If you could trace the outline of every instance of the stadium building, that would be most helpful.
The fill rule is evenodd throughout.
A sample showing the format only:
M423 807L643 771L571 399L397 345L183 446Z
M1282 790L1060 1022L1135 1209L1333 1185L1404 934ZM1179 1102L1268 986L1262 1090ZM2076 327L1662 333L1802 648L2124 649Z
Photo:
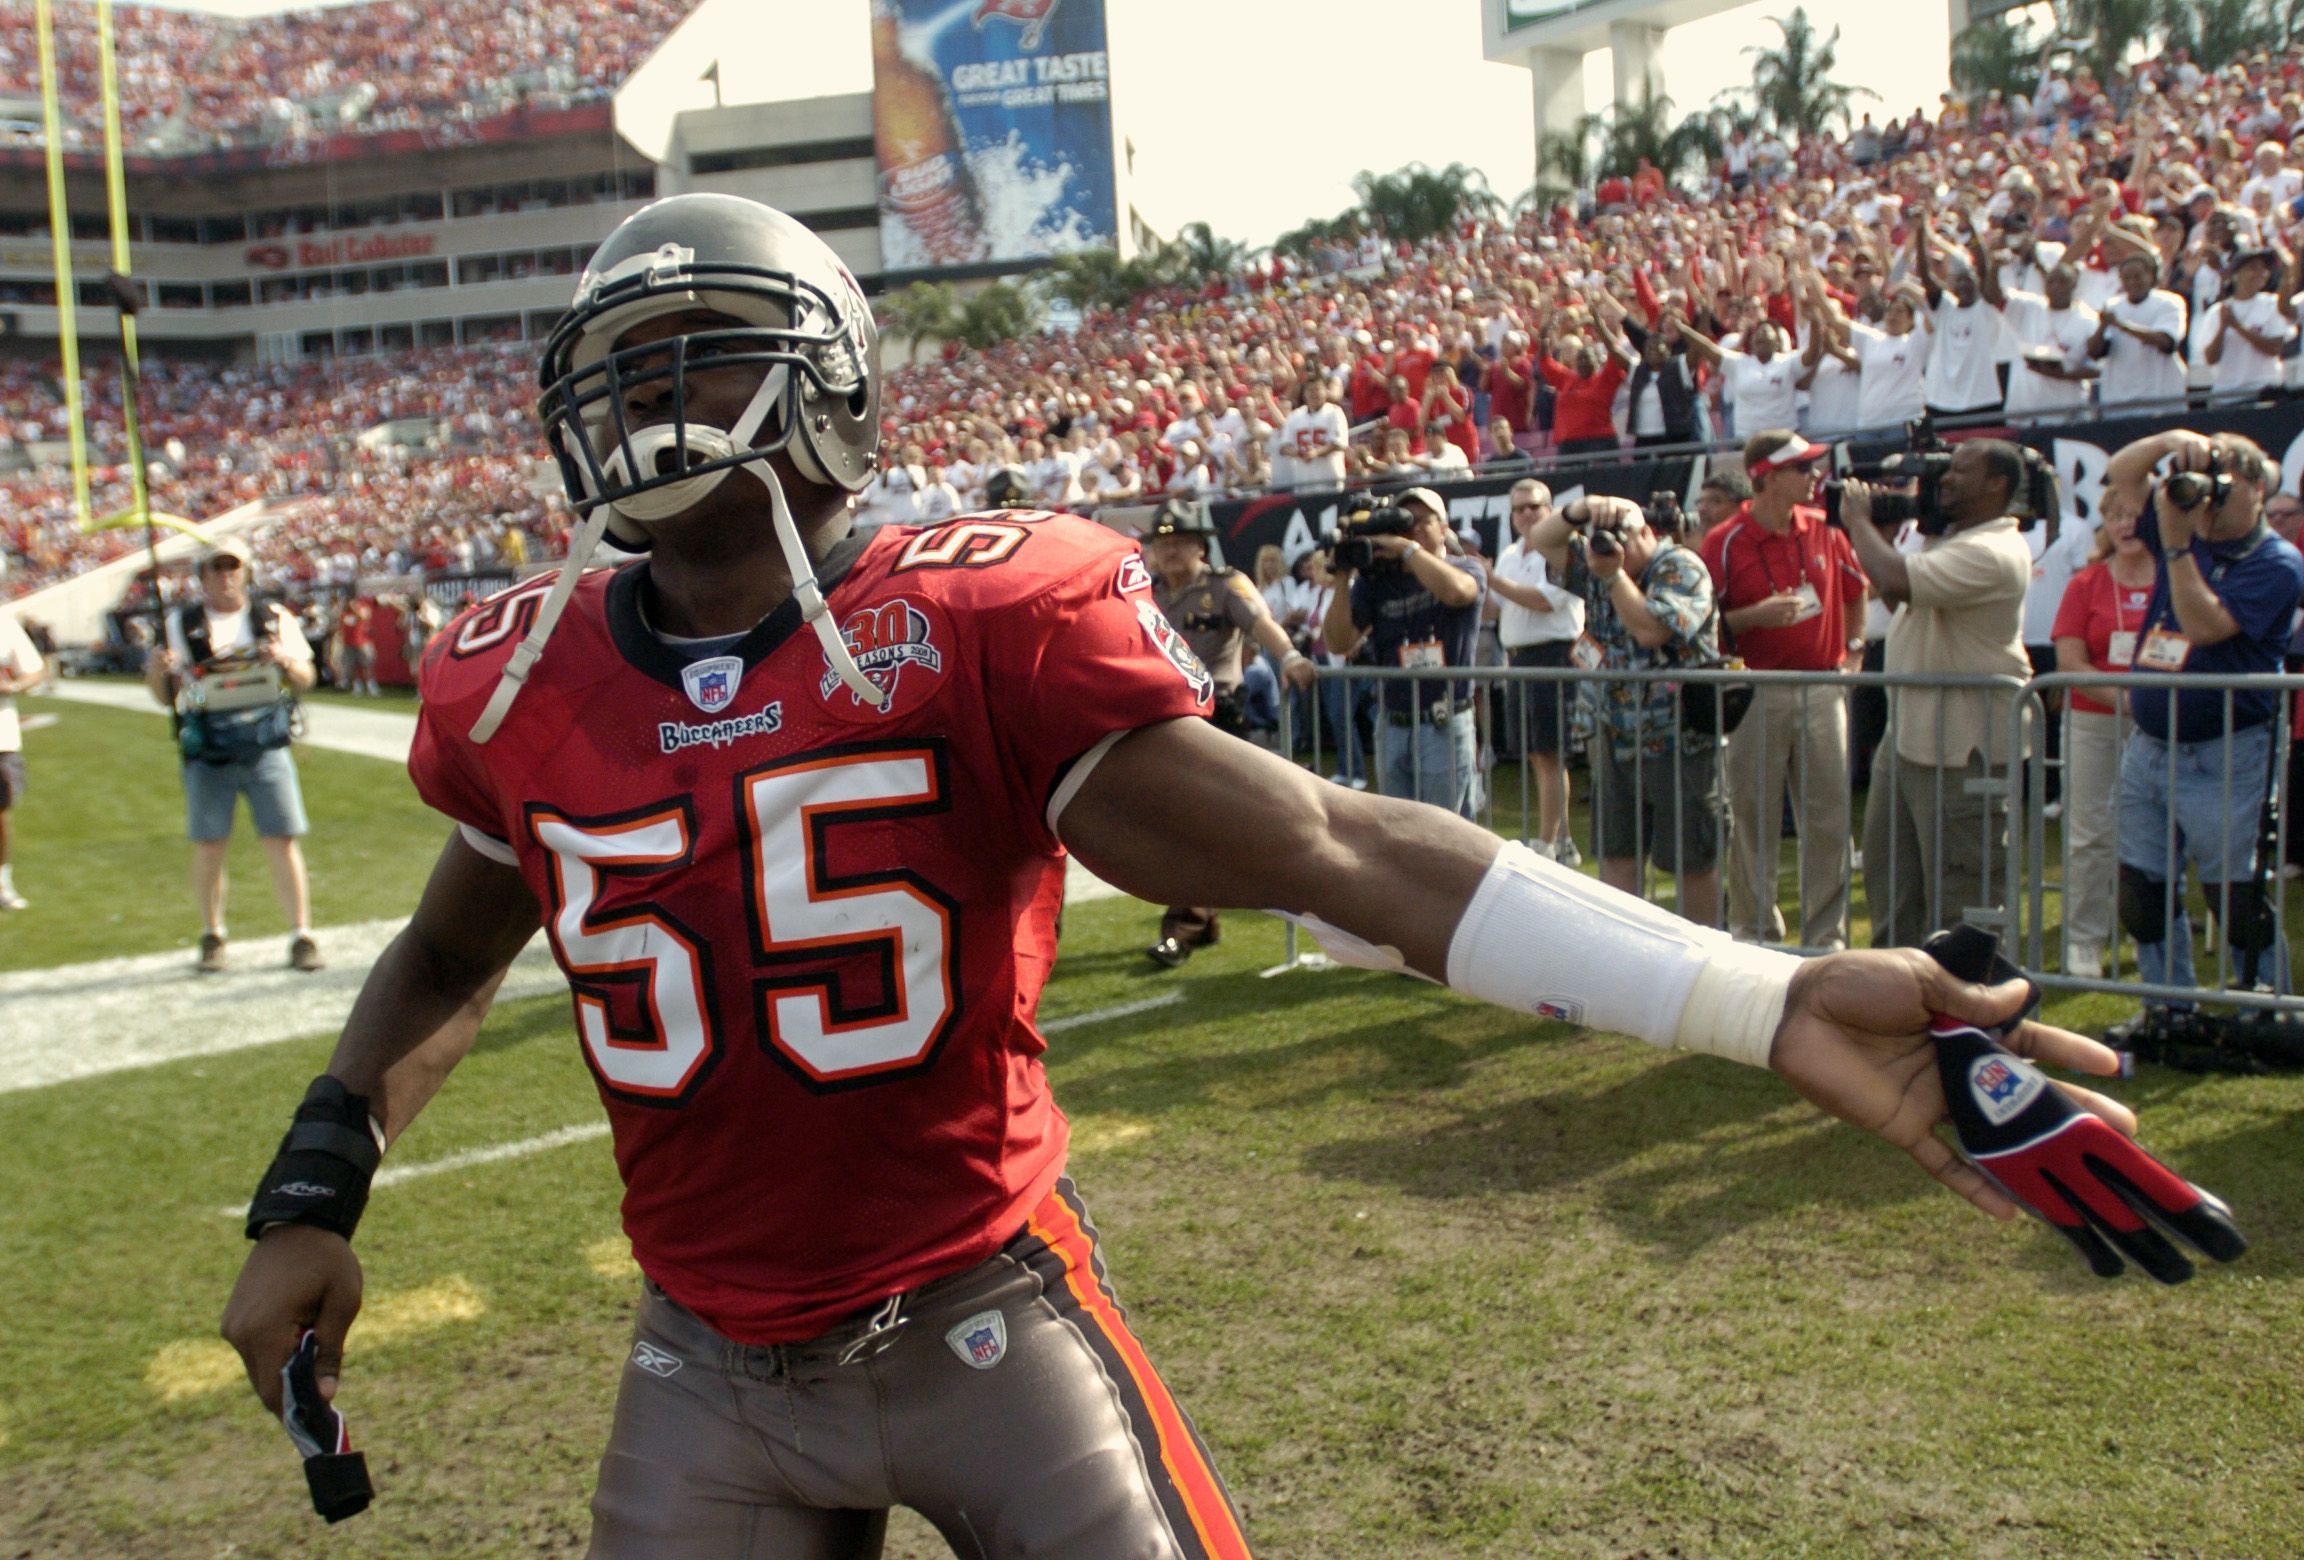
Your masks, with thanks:
M785 209L823 235L871 293L892 280L1008 275L1043 260L1050 247L958 234L924 253L884 254L885 214L872 91L763 103L721 103L721 63L757 48L759 14L743 0L648 0L629 9L655 16L668 31L634 37L612 78L570 87L543 68L461 86L461 101L398 104L346 67L337 91L293 109L276 96L293 78L286 69L255 85L263 110L203 132L185 108L145 115L128 138L126 185L141 340L165 353L264 362L540 338L565 306L584 256L617 221L653 196L708 189L740 194ZM0 50L0 338L47 353L61 334L36 77L21 80L31 67L28 13L22 50ZM73 92L72 55L94 53L87 7L58 8L67 62L68 188L81 337L95 347L116 339L109 231L92 84ZM956 138L994 64L931 59L932 39L875 61L884 100L926 94L924 138ZM1101 6L1042 7L1045 27L1079 15L1098 49L1057 56L1046 91L1102 89ZM141 55L192 23L187 14L121 7L122 77L136 77ZM1085 172L1105 199L1104 231L1083 235L1127 248L1145 236L1141 220L1111 221L1118 171L1090 156ZM1000 193L981 172L956 186L961 220L988 231L999 218ZM213 56L264 23L204 19L194 48ZM360 37L359 13L385 7L357 5L289 15ZM875 17L905 11L903 0L879 0ZM446 32L453 2L435 20Z

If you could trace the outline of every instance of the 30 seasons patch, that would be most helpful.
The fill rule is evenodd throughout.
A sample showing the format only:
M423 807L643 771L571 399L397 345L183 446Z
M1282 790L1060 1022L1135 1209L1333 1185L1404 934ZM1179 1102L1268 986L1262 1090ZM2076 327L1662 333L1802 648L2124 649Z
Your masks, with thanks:
M927 600L901 595L852 612L840 622L841 638L866 678L888 696L886 704L877 710L844 684L826 656L818 685L818 694L831 713L875 720L920 707L940 687L952 644L952 634L939 606Z

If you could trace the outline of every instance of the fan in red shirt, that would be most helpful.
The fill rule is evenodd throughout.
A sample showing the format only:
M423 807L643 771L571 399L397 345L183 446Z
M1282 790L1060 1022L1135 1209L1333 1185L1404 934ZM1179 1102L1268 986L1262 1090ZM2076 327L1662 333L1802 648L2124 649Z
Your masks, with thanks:
M1810 443L1790 430L1767 430L1746 441L1744 456L1753 496L1704 536L1698 550L1713 578L1727 642L1754 669L1834 672L1859 663L1868 583L1846 535L1809 504L1828 447ZM1849 806L1847 703L1838 688L1763 683L1729 740L1725 772L1732 818L1728 890L1730 930L1748 940L1783 941L1787 929L1778 902L1778 846L1783 798L1789 778L1801 837L1801 944L1821 947L1844 946L1847 933Z
M1613 410L1616 397L1637 359L1607 325L1596 322L1596 331L1607 345L1588 340L1575 351L1573 365L1564 365L1552 355L1558 327L1548 325L1538 371L1555 392L1553 435L1559 452L1564 455L1614 451L1622 445Z
M2064 902L2065 970L2076 975L2101 976L2113 929L2118 865L2115 803L2122 749L2130 723L2115 707L2113 690L2074 687L2068 691L2069 709L2064 741L2064 828L2070 856ZM2138 533L2134 500L2125 489L2105 490L2093 559L2068 581L2052 628L2058 672L2118 673L2131 668L2155 584L2154 557Z

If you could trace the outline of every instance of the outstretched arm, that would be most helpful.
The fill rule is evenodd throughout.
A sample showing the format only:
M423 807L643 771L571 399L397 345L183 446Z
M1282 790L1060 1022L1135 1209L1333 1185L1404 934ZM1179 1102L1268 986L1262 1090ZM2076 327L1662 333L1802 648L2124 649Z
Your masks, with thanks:
M1579 991L1577 971L1592 967L1595 942L1623 940L1628 957L1613 961L1588 1016L1629 1029L1608 1006L1643 1008L1647 1038L1660 1044L1709 1027L1711 1010L1695 1001L1630 1000L1623 988L1640 980L1626 965L1651 956L1708 960L1705 970L1738 957L1728 940L1519 850L1447 811L1342 789L1196 720L1146 726L1114 746L1058 820L1064 843L1103 879L1150 901L1269 907L1317 919L1333 953L1352 948L1355 962L1409 969L1485 997L1494 989ZM2011 1018L2025 999L2020 983L1988 988L1960 983L1918 950L1878 950L1785 964L1782 1016L1760 1044L1768 1065L1814 1103L1894 1143L1954 1191L2001 1218L2016 1207L1935 1135L1947 1111L1927 1030L1932 1012L1986 1024ZM2110 1076L2119 1062L2104 1046L2058 1029L2027 1022L2009 1036L2013 1049L2065 1066ZM2071 1097L2126 1132L2134 1128L2129 1111L2082 1089ZM1190 853L1174 849L1181 836L1200 842Z

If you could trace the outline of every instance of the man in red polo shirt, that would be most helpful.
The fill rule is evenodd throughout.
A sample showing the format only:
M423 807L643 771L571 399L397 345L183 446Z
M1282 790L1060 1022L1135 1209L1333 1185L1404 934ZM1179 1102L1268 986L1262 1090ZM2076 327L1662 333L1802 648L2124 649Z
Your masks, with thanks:
M1747 440L1743 454L1753 494L1730 518L1707 533L1700 546L1735 653L1754 669L1831 672L1860 666L1867 582L1848 539L1809 504L1827 449L1789 430L1773 429ZM1849 788L1846 702L1841 688L1763 684L1728 742L1726 770L1732 818L1728 871L1729 930L1740 940L1782 941L1787 928L1778 905L1778 845L1787 779L1791 781L1799 838L1803 947L1845 947L1848 896Z

